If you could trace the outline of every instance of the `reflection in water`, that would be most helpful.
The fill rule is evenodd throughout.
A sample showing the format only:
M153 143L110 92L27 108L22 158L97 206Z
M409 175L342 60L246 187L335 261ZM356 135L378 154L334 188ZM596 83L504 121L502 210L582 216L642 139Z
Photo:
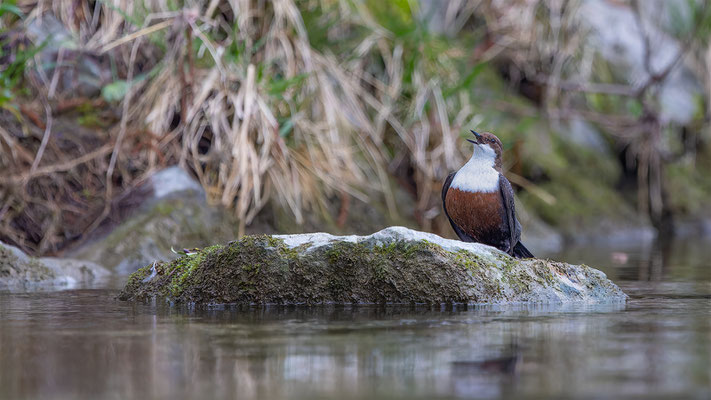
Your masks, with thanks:
M574 247L557 254L550 255L551 258L574 263L584 263L600 269L607 273L610 278L616 281L672 281L707 282L711 281L711 241L677 239L673 241L658 240L654 243L634 245L629 243L624 247Z
M116 290L82 290L27 294L0 293L0 398L220 398L407 397L430 398L436 396L489 398L512 397L642 397L655 396L706 397L711 389L711 278L704 246L672 251L659 257L623 249L597 250L595 257L569 253L558 256L571 261L584 256L589 264L598 264L633 297L626 305L473 307L440 309L402 307L230 308L199 311L130 304L116 301ZM617 265L610 255L613 250L629 253L626 265Z
M41 395L94 398L111 394L120 397L230 397L237 392L243 398L352 394L356 396L419 395L457 395L489 398L523 393L596 395L607 391L647 394L651 384L672 393L692 392L709 386L708 318L697 318L700 312L708 314L708 300L663 301L652 309L647 301L631 302L630 306L578 307L486 307L450 311L405 308L233 309L198 312L179 312L122 304L111 299L112 291L78 291L36 295L1 297L0 358L0 397L14 398Z

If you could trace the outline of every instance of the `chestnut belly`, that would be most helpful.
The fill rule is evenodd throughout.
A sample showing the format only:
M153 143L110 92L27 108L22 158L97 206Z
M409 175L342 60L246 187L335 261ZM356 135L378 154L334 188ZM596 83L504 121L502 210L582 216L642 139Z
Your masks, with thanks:
M489 193L479 192L469 192L450 187L447 193L445 204L448 213L453 222L475 241L491 245L500 248L508 249L510 238L509 228L506 222L506 214L503 204L503 199L499 190Z

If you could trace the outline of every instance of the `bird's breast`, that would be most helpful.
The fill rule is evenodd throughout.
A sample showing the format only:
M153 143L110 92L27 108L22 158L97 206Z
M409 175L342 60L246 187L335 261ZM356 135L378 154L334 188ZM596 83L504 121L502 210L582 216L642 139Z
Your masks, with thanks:
M450 187L468 192L499 192L499 187L500 173L494 167L495 163L495 159L479 158L473 157L455 174Z
M485 237L494 233L497 233L503 229L503 216L504 212L502 196L498 190L490 192L473 192L461 190L457 188L450 187L447 192L445 204L446 209L451 219L467 234L480 241L486 242Z

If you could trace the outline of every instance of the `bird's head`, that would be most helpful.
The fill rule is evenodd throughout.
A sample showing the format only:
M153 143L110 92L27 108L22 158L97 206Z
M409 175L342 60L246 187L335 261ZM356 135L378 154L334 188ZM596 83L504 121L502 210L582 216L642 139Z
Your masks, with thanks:
M495 155L496 159L500 159L503 149L502 144L498 137L491 133L487 132L479 133L471 129L471 133L474 135L474 139L465 139L474 145L474 157L477 153L484 154L489 154L493 153Z

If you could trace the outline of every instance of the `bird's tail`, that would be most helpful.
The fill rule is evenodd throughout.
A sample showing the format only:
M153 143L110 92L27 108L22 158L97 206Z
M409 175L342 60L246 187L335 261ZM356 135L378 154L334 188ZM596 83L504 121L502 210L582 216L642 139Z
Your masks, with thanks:
M534 258L534 255L520 242L518 242L514 247L513 252L513 256L517 258Z

